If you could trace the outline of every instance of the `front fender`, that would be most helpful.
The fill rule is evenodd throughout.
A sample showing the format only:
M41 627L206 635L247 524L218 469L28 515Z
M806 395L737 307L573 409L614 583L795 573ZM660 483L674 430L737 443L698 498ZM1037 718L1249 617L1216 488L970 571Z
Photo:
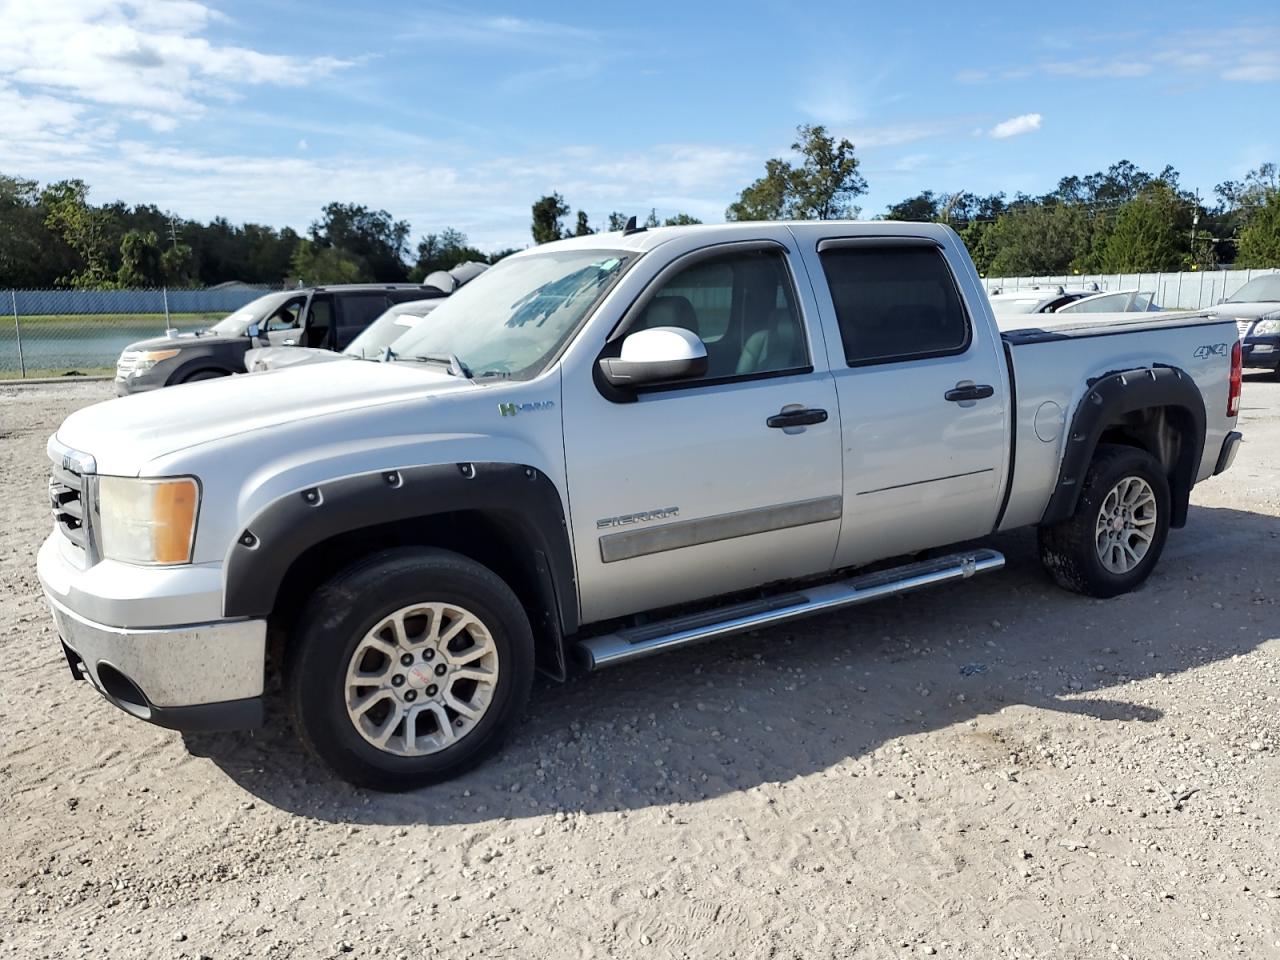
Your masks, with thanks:
M577 628L577 606L571 549L560 493L544 473L523 463L463 462L372 471L323 482L282 495L258 510L240 532L224 563L224 615L228 617L264 617L271 614L279 589L294 560L313 547L339 535L373 527L460 511L480 512L513 527L538 558L547 565L562 630L569 634Z

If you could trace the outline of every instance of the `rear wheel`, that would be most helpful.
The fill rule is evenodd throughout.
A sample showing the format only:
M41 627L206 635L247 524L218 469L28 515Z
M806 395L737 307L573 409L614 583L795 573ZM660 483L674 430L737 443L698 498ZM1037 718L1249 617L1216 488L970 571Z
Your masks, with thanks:
M1075 592L1102 598L1112 597L1134 589L1146 579L1157 562L1167 536L1170 510L1169 483L1159 462L1144 450L1118 445L1100 445L1086 476L1073 517L1039 531L1039 544L1042 563L1060 585Z
M410 789L456 776L494 751L526 706L533 677L533 642L527 616L511 589L488 569L460 555L437 549L407 548L377 554L336 575L313 597L285 656L285 690L296 728L306 746L347 781L385 791Z

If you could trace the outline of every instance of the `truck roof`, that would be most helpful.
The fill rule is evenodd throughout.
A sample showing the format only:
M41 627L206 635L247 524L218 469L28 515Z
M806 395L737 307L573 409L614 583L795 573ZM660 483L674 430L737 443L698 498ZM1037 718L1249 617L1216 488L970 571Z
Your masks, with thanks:
M743 234L758 233L762 225L790 227L799 237L808 234L830 235L835 228L854 236L902 236L927 237L941 242L953 231L945 225L933 223L889 221L824 220L820 221L754 221L645 228L628 234L618 231L568 238L528 248L513 256L523 256L557 249L606 249L644 253L672 240L693 234L705 235L707 243L726 242L741 239Z

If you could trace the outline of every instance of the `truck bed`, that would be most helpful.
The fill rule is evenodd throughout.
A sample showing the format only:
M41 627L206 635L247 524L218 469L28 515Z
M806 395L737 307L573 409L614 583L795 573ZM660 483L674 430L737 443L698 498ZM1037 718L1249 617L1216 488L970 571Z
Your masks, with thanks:
M1001 318L997 317L997 326L1003 339L1007 342L1017 344L1075 337L1084 337L1202 325L1217 322L1208 313L1201 311L1156 311L1145 312L1078 314L1035 314Z
M1038 522L1057 481L1071 417L1094 382L1109 373L1160 366L1175 367L1189 375L1200 389L1206 411L1206 432L1197 481L1211 476L1230 425L1226 412L1229 384L1231 348L1239 334L1231 319L1215 319L1198 312L1058 316L1015 317L1017 325L998 322L1010 369L1010 385L1013 398L1013 450L1007 504L999 529L1010 529Z

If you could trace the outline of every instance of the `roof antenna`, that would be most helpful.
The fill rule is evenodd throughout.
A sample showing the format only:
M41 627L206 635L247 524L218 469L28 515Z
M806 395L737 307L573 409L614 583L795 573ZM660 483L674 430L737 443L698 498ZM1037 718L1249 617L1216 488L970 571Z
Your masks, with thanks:
M637 220L634 215L629 217L623 229L623 236L627 236L632 234L646 231L648 227L641 227L637 226Z

